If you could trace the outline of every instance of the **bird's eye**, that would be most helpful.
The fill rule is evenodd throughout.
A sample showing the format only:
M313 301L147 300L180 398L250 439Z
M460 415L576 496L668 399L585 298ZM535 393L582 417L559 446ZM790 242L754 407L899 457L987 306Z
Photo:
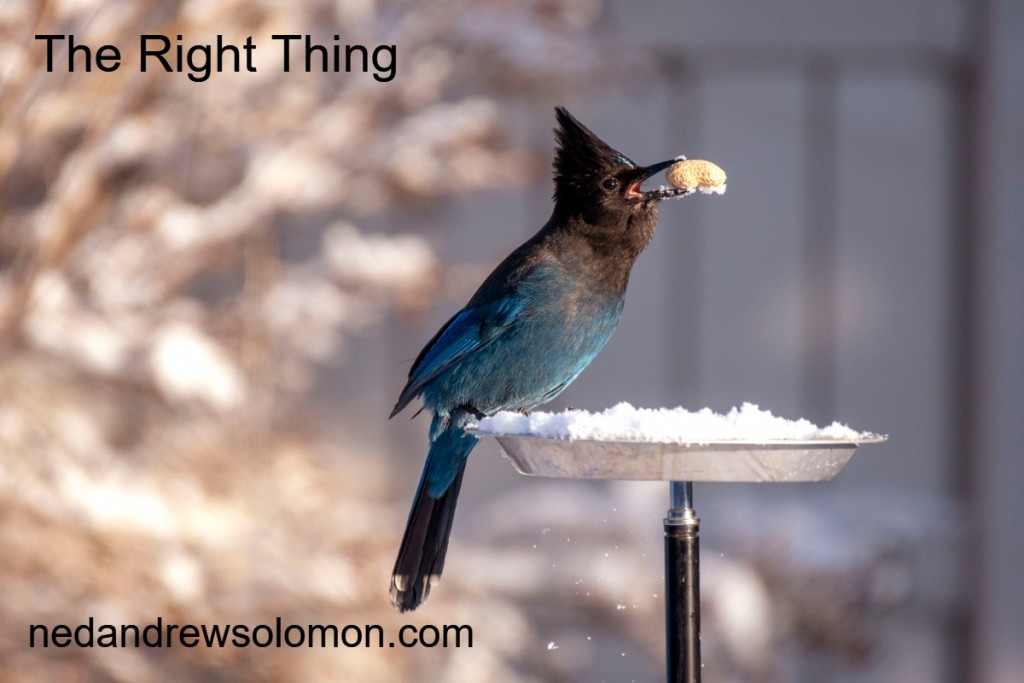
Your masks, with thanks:
M618 187L619 183L617 179L613 177L609 177L604 180L602 184L606 190L613 190Z

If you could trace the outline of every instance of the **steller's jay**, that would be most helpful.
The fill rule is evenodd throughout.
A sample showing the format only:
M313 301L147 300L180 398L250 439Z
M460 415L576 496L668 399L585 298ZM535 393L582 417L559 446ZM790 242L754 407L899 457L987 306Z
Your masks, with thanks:
M555 397L575 379L606 343L619 321L632 264L653 238L660 200L693 192L679 189L641 190L642 181L673 164L674 159L642 168L606 144L564 109L557 107L557 149L554 164L554 211L541 230L509 255L485 280L464 308L441 328L416 357L391 418L419 395L434 414L430 429L430 447L393 571L389 599L402 612L418 608L441 575L466 460L479 439L467 430L478 419L504 410L526 411Z

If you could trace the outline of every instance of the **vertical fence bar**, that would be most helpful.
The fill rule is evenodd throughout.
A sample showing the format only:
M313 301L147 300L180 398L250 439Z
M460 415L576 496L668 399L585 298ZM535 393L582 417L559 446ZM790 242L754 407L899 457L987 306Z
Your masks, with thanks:
M812 421L829 423L834 418L836 383L838 277L838 220L837 216L839 151L839 71L834 59L826 55L813 55L806 58L804 70L804 120L803 159L804 173L803 258L804 264L802 325L803 365L801 376L802 410Z

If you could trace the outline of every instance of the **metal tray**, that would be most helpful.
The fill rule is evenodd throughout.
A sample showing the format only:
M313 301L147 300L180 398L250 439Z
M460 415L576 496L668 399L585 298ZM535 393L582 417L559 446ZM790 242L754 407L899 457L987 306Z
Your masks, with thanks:
M888 439L884 436L868 438L855 442L834 440L753 442L731 441L690 444L556 439L533 436L488 434L495 437L518 472L532 476L591 479L654 480L719 482L807 482L832 480L848 462L859 445L881 443Z

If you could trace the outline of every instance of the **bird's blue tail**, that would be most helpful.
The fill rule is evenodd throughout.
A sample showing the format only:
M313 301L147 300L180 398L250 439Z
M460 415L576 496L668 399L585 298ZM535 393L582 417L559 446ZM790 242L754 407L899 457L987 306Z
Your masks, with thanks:
M468 456L478 441L477 437L467 432L465 428L474 420L469 412L459 410L449 416L435 415L431 428L431 446L411 510L392 575L389 596L395 608L402 612L416 609L427 597L431 589L439 580L442 572L458 496Z

